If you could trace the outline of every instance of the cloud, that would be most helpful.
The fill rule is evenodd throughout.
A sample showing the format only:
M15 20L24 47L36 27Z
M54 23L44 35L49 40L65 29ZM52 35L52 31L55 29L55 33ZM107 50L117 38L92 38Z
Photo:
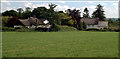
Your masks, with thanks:
M7 10L16 10L17 11L15 7L4 7L6 8L2 8L1 12L3 12Z
M8 0L1 0L1 2L3 2L7 5L11 5L10 1Z
M58 5L55 9L55 11L61 11L66 12L64 11L70 8L70 7L66 5L62 6L64 5Z
M118 18L119 16L118 7L118 3L112 3L113 6L112 7L110 6L106 6L104 7L105 11L106 17L114 18Z
M8 1L6 0L3 2L2 0L2 4L3 3L6 5L10 5L12 4Z
M74 6L70 6L66 4L61 4L63 5L59 4L56 5L58 5L55 9L55 11L64 11L65 13L65 10L69 9L73 9L72 10L76 8L76 9L81 11L81 15L82 15L85 8L86 6L88 8L90 16L92 16L90 15L94 12L93 11L97 10L95 9L97 4L91 1L89 1L87 2L92 4L87 4L89 5L79 7L79 8ZM108 3L104 2L102 2L98 3L102 5L105 7L103 7L105 11L105 16L108 17L118 17L118 3L114 2L110 3L110 6ZM23 8L28 7L32 8L33 11L34 8L41 7L46 7L48 10L49 6L48 7L49 3L47 2L48 3L44 2L41 4L42 3L38 4L34 3L35 2L26 1L28 2L22 2L24 3L19 5ZM11 4L10 2L10 4L5 2L2 2L7 5L1 6L5 8L2 8L2 11L6 10L10 10L13 9L14 10L20 6L16 7L10 7L9 5L14 6L12 5ZM67 1L60 1L60 0L57 2L64 3ZM94 4L93 5L93 3L94 3ZM9 7L8 8L8 6L9 6Z
M118 3L112 3L112 5L117 6L118 6Z
M24 5L24 7L30 7L33 11L34 8L41 7L46 7L48 9L49 8L48 4L49 6L49 3L38 4L34 4L30 2L25 2Z
M93 4L95 2L91 1L88 1L89 4Z
M15 7L6 7L6 10L15 10Z
M33 9L39 7L46 7L48 10L49 7L49 5L48 7L49 3L38 4L34 4L30 2L28 2L26 3L25 1L24 5L25 7L29 7ZM57 5L55 9L55 11L64 11L70 8L69 6L65 5Z
M102 3L99 4L103 5L108 5L106 3L102 2Z
M118 10L113 9L110 7L104 7L105 9L105 13L106 17L113 18L118 18Z
M64 3L65 3L65 1L59 1L57 2Z
M11 3L10 2L6 2L7 5L11 5Z
M118 3L112 3L112 5L116 8L114 9L118 9L118 5L119 7Z
M89 15L92 16L93 11L97 10L96 9L95 10L96 6L92 5L88 6L84 6L80 8L81 10L81 16L83 16L84 10L86 7L89 11Z

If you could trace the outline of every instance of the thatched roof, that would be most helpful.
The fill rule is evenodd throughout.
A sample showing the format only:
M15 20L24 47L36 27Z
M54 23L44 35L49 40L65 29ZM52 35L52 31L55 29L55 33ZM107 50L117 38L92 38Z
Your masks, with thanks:
M47 19L39 19L34 17L30 17L27 19L19 19L20 22L25 26L36 25L34 26L38 25L37 26L41 24L43 24L43 22Z
M29 20L27 21L29 21L31 25L39 25L40 23L40 22L37 18L31 17L27 19Z
M83 18L82 17L81 22L85 22L85 24L90 25L97 25L99 20L98 18Z
M26 19L19 19L20 22L25 26L30 26L30 24L28 20Z
M43 25L43 21L47 20L45 19L41 19L43 18L39 19L41 25L42 23Z

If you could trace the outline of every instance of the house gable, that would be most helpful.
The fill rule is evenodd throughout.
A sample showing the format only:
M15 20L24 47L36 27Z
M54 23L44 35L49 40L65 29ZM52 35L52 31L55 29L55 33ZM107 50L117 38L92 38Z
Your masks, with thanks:
M103 27L108 27L108 21L99 21L98 24L98 26Z

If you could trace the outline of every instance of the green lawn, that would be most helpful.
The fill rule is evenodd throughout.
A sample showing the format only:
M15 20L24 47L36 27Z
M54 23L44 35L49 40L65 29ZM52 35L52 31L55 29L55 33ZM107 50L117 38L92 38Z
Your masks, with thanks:
M118 57L118 38L119 40L118 34L120 33L116 32L92 32L76 31L69 31L67 32L3 32L2 35L2 56L5 57Z

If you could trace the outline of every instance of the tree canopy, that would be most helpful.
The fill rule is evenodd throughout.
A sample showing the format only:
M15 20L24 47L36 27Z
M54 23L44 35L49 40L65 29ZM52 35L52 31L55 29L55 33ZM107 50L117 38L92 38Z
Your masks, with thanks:
M92 17L95 18L99 18L102 22L104 20L105 16L103 6L102 7L99 3L99 5L97 5L96 10L93 12Z
M49 7L50 8L42 7L38 7L33 9L33 11L30 7L26 7L24 11L23 8L18 8L17 11L13 10L6 11L1 14L4 16L16 16L17 18L12 18L15 19L19 18L17 19L26 19L30 17L35 17L39 19L43 18L41 19L46 19L48 20L50 24L54 25L53 28L58 26L56 26L56 24L59 25L69 25L74 27L78 29L79 30L85 29L86 27L86 25L83 21L83 23L80 21L82 17L81 17L80 13L81 15L81 11L77 9L67 9L66 12L60 11L55 11L55 9L57 6L56 4L52 4L52 3L48 5ZM103 6L102 7L99 3L99 5L97 5L96 10L93 12L92 17L93 18L99 18L101 21L104 20L105 16ZM88 8L85 8L83 12L83 18L91 18L89 14L89 12ZM11 18L11 21L8 22L16 21L17 20L12 20ZM11 24L13 23L8 23Z
M6 11L1 14L4 16L17 16L18 15L17 11L13 10L8 10L10 11Z
M74 21L73 25L74 24L73 26L77 28L78 29L80 29L80 18L81 20L80 12L81 14L80 10L72 9L74 10L68 9L67 11L70 16L71 16Z
M90 17L89 14L89 10L86 8L84 9L83 18L89 18Z

